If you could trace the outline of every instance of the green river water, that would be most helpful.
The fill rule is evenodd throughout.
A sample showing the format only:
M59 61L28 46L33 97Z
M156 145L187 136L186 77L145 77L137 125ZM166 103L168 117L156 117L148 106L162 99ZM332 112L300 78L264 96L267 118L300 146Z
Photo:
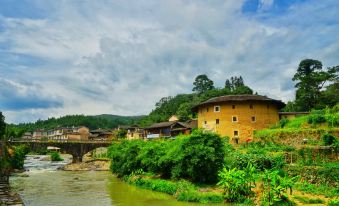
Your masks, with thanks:
M68 163L66 161L59 163L53 163L46 161L41 161L42 156L29 156L25 162L25 167L29 170L22 174L16 175L10 178L10 183L13 189L20 194L26 206L111 206L189 206L226 205L224 204L203 204L183 202L176 201L172 196L157 192L141 189L127 184L108 172L88 171L90 172L75 172L56 170L60 165Z

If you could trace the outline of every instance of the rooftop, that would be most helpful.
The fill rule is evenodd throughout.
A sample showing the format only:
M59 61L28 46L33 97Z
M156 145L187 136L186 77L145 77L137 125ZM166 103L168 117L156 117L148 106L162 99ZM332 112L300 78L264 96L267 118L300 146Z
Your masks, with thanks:
M215 103L226 102L235 102L254 101L262 101L274 103L277 105L280 110L282 108L286 105L281 100L277 100L269 98L265 96L257 95L226 95L224 96L216 97L212 98L193 107L193 111L197 111L198 107L201 106Z

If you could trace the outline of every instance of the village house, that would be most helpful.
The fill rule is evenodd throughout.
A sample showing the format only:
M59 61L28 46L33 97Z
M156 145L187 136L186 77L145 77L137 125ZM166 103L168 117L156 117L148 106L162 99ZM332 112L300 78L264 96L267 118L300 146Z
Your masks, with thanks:
M25 132L22 137L22 140L26 140L29 141L33 139L33 135L32 132Z
M176 120L177 121L171 121L165 122L155 123L150 126L146 128L144 128L146 137L148 139L150 139L162 137L174 137L180 134L190 134L192 130L192 129L196 128L196 124L194 120L192 121L193 120L186 122L180 122ZM173 116L169 119L173 120Z
M35 141L40 141L44 138L47 138L48 134L48 131L43 129L38 129L34 131L32 136L32 140Z
M276 124L279 120L279 110L286 105L282 102L283 101L271 99L267 97L258 95L228 95L212 98L193 107L193 111L198 112L198 127L207 130L215 132L221 135L230 137L234 143L244 142L252 138L255 130L259 130L267 128L272 125Z
M138 139L144 139L145 135L144 134L144 130L138 126L136 125L134 125L126 128L127 132L126 138L129 140Z
M92 130L90 131L89 140L94 141L111 141L114 137L113 132L108 130L102 129L98 128L100 129L94 130Z
M59 127L55 129L48 130L38 129L34 131L32 136L30 139L34 141L41 141L45 140L58 141L84 141L88 140L89 134L89 130L88 128L83 126L78 126L80 127ZM26 136L26 133L25 133L22 138L26 140L29 139L28 132Z

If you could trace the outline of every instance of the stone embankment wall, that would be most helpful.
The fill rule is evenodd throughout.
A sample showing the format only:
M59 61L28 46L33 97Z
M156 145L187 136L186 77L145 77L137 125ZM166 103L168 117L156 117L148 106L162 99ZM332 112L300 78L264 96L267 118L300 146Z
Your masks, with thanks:
M0 206L22 206L24 205L22 201L22 200L18 194L12 191L11 190L7 181L1 181L0 179Z

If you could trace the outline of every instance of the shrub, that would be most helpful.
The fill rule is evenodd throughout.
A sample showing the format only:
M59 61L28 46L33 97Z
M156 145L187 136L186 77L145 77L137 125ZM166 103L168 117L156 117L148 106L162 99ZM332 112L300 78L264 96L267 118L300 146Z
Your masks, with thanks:
M242 169L246 168L247 164L249 163L253 165L256 169L260 171L264 171L266 169L271 169L275 168L278 169L282 168L285 164L285 162L284 157L282 153L271 154L261 153L257 154L249 153L242 153L238 151L239 152L234 152L226 156L225 161L225 166L229 168L235 168Z
M322 138L323 142L325 146L333 145L336 141L336 137L328 133L324 134L323 133Z
M294 185L296 180L300 177L297 176L292 178L290 178L287 176L281 176L279 175L280 171L277 170L273 171L265 170L265 171L262 177L263 187L264 185L263 205L266 205L268 202L268 205L293 205L293 204L288 198L287 192L288 188L290 190L290 194L292 194L292 189Z
M58 152L52 152L50 153L51 161L62 161L63 160Z
M240 170L236 168L235 168L228 170L225 167L219 174L220 182L219 180L218 185L222 187L226 196L226 199L231 202L235 202L238 201L242 202L248 197L252 196L253 194L252 190L255 186L256 174L255 176L256 170L251 164L248 164L245 170Z
M20 146L15 146L13 147L14 153L10 156L9 161L9 163L13 169L23 169L24 164L24 160L27 153L28 155L29 149L26 145L18 145Z
M181 154L179 154L179 161L174 170L180 170L179 172L177 171L173 174L181 174L178 176L174 176L177 178L186 178L190 179L194 182L207 183L213 183L217 181L218 171L222 168L223 164L224 154L224 143L218 134L209 132L205 132L201 130L196 130L184 141L182 142L181 149Z
M318 124L326 122L325 113L325 111L323 110L313 110L309 116L308 117L308 123L311 124L315 125Z
M289 119L284 118L279 121L279 126L280 128L284 128L285 126L289 121Z
M191 135L178 137L174 140L147 142L138 140L128 141L123 141L120 143L113 143L108 152L109 157L112 159L111 170L119 176L129 175L137 170L142 169L146 172L149 172L159 174L166 178L173 177L171 178L181 179L183 178L191 180L194 182L205 183L212 183L217 181L217 173L222 168L225 151L224 144L220 136L214 133L204 132L200 130L196 130Z
M333 199L328 202L328 206L339 206L339 199Z
M112 144L108 150L108 154L112 161L111 162L111 167L112 172L118 175L118 177L122 177L123 176L132 174L132 172L136 171L139 169L143 169L141 163L140 159L137 158L141 149L143 142L139 140L127 141L129 140L125 140L120 143L112 143Z

